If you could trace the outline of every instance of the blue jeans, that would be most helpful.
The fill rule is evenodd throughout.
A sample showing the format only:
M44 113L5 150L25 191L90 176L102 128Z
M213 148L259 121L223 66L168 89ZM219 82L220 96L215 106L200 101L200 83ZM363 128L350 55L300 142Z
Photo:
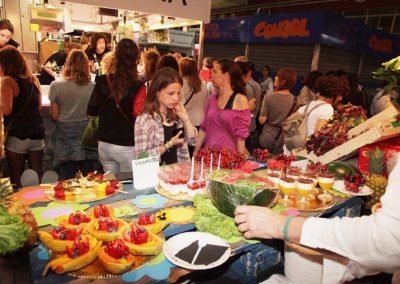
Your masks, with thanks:
M125 172L132 172L132 161L134 158L134 146L122 146L99 141L98 147L99 159L103 167L104 172L110 172L114 173Z

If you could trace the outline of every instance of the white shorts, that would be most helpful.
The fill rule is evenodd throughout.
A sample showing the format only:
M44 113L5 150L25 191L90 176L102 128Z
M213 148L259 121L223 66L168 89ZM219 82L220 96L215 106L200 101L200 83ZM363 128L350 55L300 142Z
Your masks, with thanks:
M16 137L10 136L7 138L7 142L6 149L9 151L14 152L20 154L27 154L29 150L30 151L38 151L43 150L45 146L44 141L44 139L39 139L35 140L27 138L28 139L20 139Z

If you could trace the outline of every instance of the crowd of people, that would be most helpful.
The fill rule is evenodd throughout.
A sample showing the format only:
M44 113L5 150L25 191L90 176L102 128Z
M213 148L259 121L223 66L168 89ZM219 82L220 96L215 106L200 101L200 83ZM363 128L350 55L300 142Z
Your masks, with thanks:
M314 70L304 77L303 86L299 94L291 93L298 79L295 69L280 67L273 78L270 66L263 66L260 79L256 80L256 64L243 56L232 59L214 60L208 56L203 59L201 71L193 58L172 53L161 55L155 48L141 52L137 44L132 39L121 39L113 52L108 46L107 36L97 32L80 42L70 41L64 45L64 50L52 54L44 64L39 80L33 75L12 36L14 28L8 20L0 20L0 52L1 106L7 131L6 156L11 180L17 189L21 187L20 179L26 163L41 177L45 130L41 114L41 84L50 85L49 94L51 117L55 122L53 167L59 172L61 179L72 178L79 169L85 174L94 170L99 161L104 172L130 172L132 160L144 152L159 157L161 165L187 161L203 147L223 147L245 153L255 148L265 148L275 155L287 151L282 130L282 122L294 112L310 114L307 123L307 137L326 126L337 104L349 103L363 107L370 116L384 110L386 102L396 94L384 92L385 86L370 101L359 84L357 76L340 70L323 73ZM364 275L372 268L393 272L400 264L398 249L399 237L394 225L399 217L394 213L400 167L400 161L390 176L388 189L382 201L384 207L377 216L337 220L292 218L274 213L270 209L244 206L236 208L235 221L246 238L277 238L294 241L308 246L328 249L351 259L350 264L342 267L341 281ZM81 145L81 139L90 118L98 116L97 137L99 141L97 151L86 150ZM385 247L376 247L378 232L385 232ZM368 232L369 238L355 237L354 227ZM374 257L375 252L390 259L391 266ZM343 239L348 243L337 242ZM91 73L96 75L95 82Z
M210 56L203 59L202 68L198 70L196 61L192 58L175 53L161 55L155 48L141 52L135 42L127 39L121 40L113 52L108 46L108 38L102 33L85 34L80 42L72 40L64 44L64 49L51 55L46 61L37 80L28 69L26 61L17 48L18 44L12 40L13 27L9 21L3 19L0 23L0 64L2 75L3 110L10 135L6 145L8 166L13 169L12 182L17 185L27 156L30 167L36 169L40 177L41 161L32 162L32 153L38 152L36 160L41 160L43 153L43 133L27 137L35 141L35 146L26 145L21 149L16 148L15 138L23 139L25 134L14 134L19 124L25 125L26 116L20 114L35 106L38 114L41 106L40 85L50 85L49 96L51 107L51 117L56 123L53 167L65 178L72 177L77 170L87 172L96 167L95 162L99 161L104 171L130 171L130 162L142 151L158 155L163 163L186 160L203 147L222 147L248 154L255 148L267 148L271 153L278 154L288 150L284 144L282 123L292 112L309 113L307 124L307 137L325 126L338 104L349 103L362 106L368 113L375 114L384 109L384 103L392 98L383 92L384 88L373 98L371 107L367 96L360 86L356 75L339 70L329 72L325 75L317 71L312 71L304 77L303 86L299 94L291 93L299 77L294 69L282 67L273 76L269 66L262 66L261 76L257 82L255 63L242 55L232 59L213 60ZM98 117L98 152L91 152L80 147L82 134L90 117ZM159 83L161 74L168 75L175 89L171 90L171 102L161 101L161 93L171 86ZM43 125L39 113L36 118L28 122ZM152 87L154 79L163 87L159 89ZM10 62L20 62L14 65L9 67ZM149 121L149 117L155 120L152 125ZM154 136L142 136L154 132ZM175 90L178 96L172 99ZM181 152L183 146L185 154Z

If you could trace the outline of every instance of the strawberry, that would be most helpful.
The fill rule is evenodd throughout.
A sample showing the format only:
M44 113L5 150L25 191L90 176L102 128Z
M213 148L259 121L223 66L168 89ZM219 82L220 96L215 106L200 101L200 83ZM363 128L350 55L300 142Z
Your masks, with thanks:
M108 243L105 249L105 250L107 253L107 254L116 259L126 258L128 256L129 252L128 247L127 247L122 239L117 239L113 241Z

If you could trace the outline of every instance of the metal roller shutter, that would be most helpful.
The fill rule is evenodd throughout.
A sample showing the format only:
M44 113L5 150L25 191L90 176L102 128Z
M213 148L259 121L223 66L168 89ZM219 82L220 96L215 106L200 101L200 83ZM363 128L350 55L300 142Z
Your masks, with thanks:
M332 71L336 70L341 69L345 71L357 74L359 64L360 60L360 54L337 48L338 47L332 47L324 45L321 45L320 55L319 60L318 67L318 71L325 73L328 71Z
M314 45L274 44L252 44L249 48L249 59L256 64L256 70L261 70L264 65L269 65L274 75L280 68L285 67L293 68L299 76L303 76L309 73L311 68L311 63L314 49Z
M218 60L224 58L230 59L234 59L235 57L245 55L245 44L222 44L210 43L206 43L204 46L204 57L211 57L215 60Z
M362 69L359 77L359 81L364 85L373 86L378 87L381 83L382 81L374 79L373 78L372 72L377 70L378 68L382 66L381 63L387 61L381 58L378 58L365 55L364 54L362 65Z

